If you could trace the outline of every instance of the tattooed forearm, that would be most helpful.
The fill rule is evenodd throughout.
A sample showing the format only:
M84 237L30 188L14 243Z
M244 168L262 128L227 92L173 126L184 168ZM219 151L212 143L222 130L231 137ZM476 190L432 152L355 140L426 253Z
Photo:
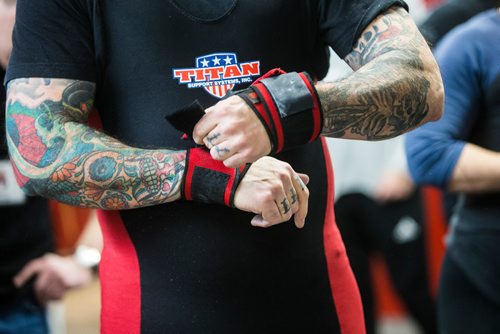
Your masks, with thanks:
M427 121L438 118L442 112L443 98L443 90L439 71L430 50L406 12L402 9L391 9L384 15L377 18L365 30L352 51L345 60L356 72L339 82L322 84L317 87L324 111L324 122L323 135L334 137L375 140L397 136Z
M149 150L132 148L112 138L85 125L90 111L93 107L93 100L95 85L91 83L59 79L38 79L22 80L12 80L8 87L7 112L7 138L11 157L19 181L26 192L58 200L72 205L110 209L123 209L158 204L174 200L180 197L179 189L184 169L185 151Z

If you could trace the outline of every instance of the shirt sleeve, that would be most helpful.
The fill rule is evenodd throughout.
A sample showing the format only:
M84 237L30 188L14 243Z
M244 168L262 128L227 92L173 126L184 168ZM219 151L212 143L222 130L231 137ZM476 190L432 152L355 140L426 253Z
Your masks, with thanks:
M401 0L320 0L319 3L319 12L320 32L325 42L343 59L350 52L365 28L379 15L388 9L393 6L400 6L408 10L407 4Z
M444 113L441 119L435 122L428 123L408 134L406 142L406 151L410 174L417 184L429 184L441 187L446 187L464 147L472 125L477 117L480 97L480 68L478 51L475 45L478 33L457 28L447 35L438 45L435 51L435 56L440 67L446 96L445 100Z
M96 70L91 15L92 11L90 1L86 0L17 0L16 21L13 33L13 49L4 83L16 78L27 77L60 78L91 81L96 82Z

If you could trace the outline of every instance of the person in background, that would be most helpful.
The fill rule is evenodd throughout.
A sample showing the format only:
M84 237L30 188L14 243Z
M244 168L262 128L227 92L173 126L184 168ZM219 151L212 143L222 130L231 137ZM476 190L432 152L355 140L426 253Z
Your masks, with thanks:
M446 95L444 115L442 119L407 134L406 150L411 174L416 184L431 184L461 195L451 222L446 253L442 268L438 297L438 316L440 333L500 333L500 327L500 250L500 205L500 142L498 134L500 130L500 22L499 9L492 9L479 14L451 31L437 45L434 51L442 72Z
M466 21L475 15L483 11L499 6L500 2L499 0L446 0L434 8L430 14L419 26L421 32L431 46L434 47L443 36L456 26Z
M61 299L67 290L85 285L92 280L92 267L98 264L99 254L96 249L100 248L99 234L97 222L90 223L78 242L79 247L74 255L62 256L54 253L54 243L53 232L47 200L41 197L26 197L17 184L8 157L5 139L5 90L0 89L0 122L1 134L0 157L0 301L0 334L34 333L48 333L45 304L50 301ZM0 0L0 77L3 78L12 47L11 36L15 18L15 1Z

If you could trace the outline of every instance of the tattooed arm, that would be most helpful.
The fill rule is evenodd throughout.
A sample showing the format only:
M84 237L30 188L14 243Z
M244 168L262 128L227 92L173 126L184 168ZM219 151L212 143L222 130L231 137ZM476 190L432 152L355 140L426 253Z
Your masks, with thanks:
M110 209L120 209L164 203L180 198L180 185L185 165L185 151L157 150L144 150L130 147L85 125L90 111L93 107L95 83L60 79L38 79L32 78L12 80L8 85L7 106L7 139L10 153L19 181L26 192L33 195L39 195L74 205Z
M343 80L333 83L324 83L315 85L323 108L323 128L321 134L325 136L351 139L376 140L394 137L428 121L435 120L440 117L443 107L444 94L439 70L431 52L412 20L403 8L389 10L375 19L365 30L351 52L345 60L356 71ZM248 105L255 102L266 105L266 101L251 98L252 91L247 90L249 95L244 100L236 95L220 101L210 108L194 128L193 138L199 145L203 144L211 150L212 158L223 161L228 166L234 167L246 162L251 162L271 152L275 139L285 136L278 131L274 134L273 122L264 123ZM287 132L288 137L283 140L293 142L298 131L291 125Z
M440 117L443 107L444 93L438 67L425 41L405 10L401 8L391 9L374 20L364 31L352 51L345 59L355 72L340 82L322 84L317 86L324 112L324 125L322 134L331 137L371 140L385 139L399 135L417 126Z
M50 198L73 205L109 209L125 209L165 203L181 198L181 184L186 165L186 152L162 149L149 150L130 147L86 125L89 112L93 107L95 84L89 82L59 79L31 79L15 79L8 83L7 108L7 139L11 158L18 181L27 193ZM302 227L307 213L308 191L303 182L307 182L307 176L297 173L287 164L271 157L265 157L252 164L239 184L234 196L234 204L237 209L258 214L252 221L253 226L266 227L287 221L294 216L297 227Z

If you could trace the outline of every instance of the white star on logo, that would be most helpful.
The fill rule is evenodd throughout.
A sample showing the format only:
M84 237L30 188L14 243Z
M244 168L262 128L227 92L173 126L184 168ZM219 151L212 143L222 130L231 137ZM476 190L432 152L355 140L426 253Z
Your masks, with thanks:
M206 59L203 59L201 62L202 66L204 67L208 67L209 63Z
M226 58L224 60L226 65L231 64L232 60L233 59L228 56L226 56Z
M221 59L216 56L217 57L213 58L213 61L214 65L220 65L220 61Z

